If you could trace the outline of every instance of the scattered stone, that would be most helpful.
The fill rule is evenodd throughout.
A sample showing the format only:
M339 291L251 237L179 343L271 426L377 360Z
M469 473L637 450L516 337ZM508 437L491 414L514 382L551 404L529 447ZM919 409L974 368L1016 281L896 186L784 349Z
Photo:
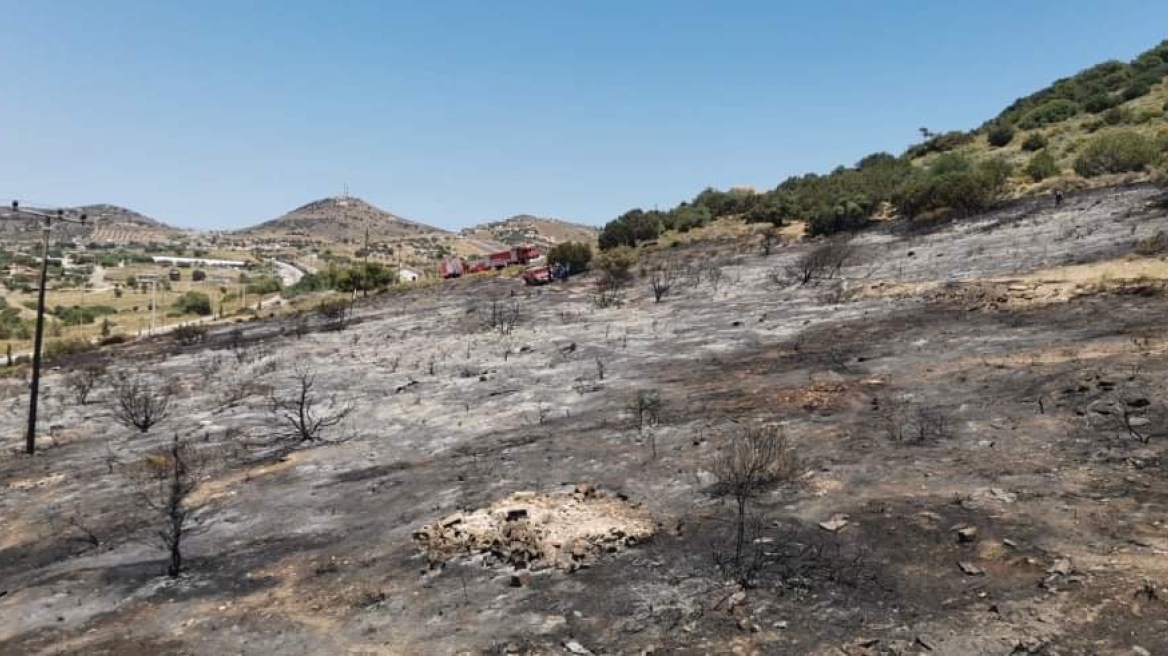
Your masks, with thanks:
M1073 566L1069 558L1058 558L1047 570L1047 573L1056 575L1067 576L1071 574L1074 571Z
M984 570L971 562L963 561L958 563L959 567L964 574L971 576L980 576L985 574Z
M978 530L976 527L967 526L956 529L959 542L968 543L975 541L978 536Z
M1014 503L1017 499L1016 495L1007 491L997 488L990 487L990 494L1003 503Z
M1138 656L1151 656L1151 652L1141 646L1136 645L1132 647L1132 652Z
M644 508L619 496L604 492L587 483L581 483L571 493L543 494L527 491L517 492L489 507L471 512L457 513L414 531L413 538L429 559L431 569L442 563L458 558L484 556L486 566L509 566L518 571L554 567L571 572L590 565L601 554L618 552L651 537L657 530L656 523Z
M1046 646L1045 642L1036 638L1028 638L1018 641L1011 652L1011 656L1017 656L1042 653Z
M737 625L740 630L756 633L761 631L761 626L758 624L746 618L743 618L738 621Z
M564 648L569 652L575 654L591 654L592 652L585 648L578 642L574 640L570 640L563 643Z
M412 380L404 384L400 385L396 387L394 393L398 394L408 390L412 387L419 384L418 381Z
M510 587L526 587L530 582L531 575L529 570L520 570L512 574L510 578Z
M845 514L835 514L829 519L820 523L819 527L830 532L837 532L849 524L849 517Z

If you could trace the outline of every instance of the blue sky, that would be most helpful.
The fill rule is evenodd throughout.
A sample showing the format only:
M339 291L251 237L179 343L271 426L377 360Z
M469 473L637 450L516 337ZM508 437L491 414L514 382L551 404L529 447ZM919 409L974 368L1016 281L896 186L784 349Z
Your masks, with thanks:
M669 207L709 186L770 188L789 174L827 170L881 149L898 153L917 137L917 128L965 129L979 124L1017 97L1106 58L1128 59L1167 37L1168 3L1151 1L887 2L539 1L238 1L0 0L0 196L48 204L116 203L184 227L229 228L266 220L313 199L338 194L347 182L353 194L405 217L450 229L523 212L600 224L631 207Z

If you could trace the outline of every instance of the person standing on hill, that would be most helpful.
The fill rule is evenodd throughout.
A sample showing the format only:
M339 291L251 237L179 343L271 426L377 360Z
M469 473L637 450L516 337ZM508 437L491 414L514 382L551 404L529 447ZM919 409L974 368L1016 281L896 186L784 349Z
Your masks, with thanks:
M1061 188L1059 188L1054 190L1054 196L1055 206L1058 207L1062 205L1064 198L1064 194Z

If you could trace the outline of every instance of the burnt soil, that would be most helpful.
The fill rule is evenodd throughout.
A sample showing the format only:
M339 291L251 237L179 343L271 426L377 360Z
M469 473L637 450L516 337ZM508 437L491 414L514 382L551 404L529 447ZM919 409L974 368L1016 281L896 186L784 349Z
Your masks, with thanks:
M108 382L84 405L76 404L63 378L78 364L63 363L46 377L40 454L20 453L27 390L19 379L0 381L4 444L0 478L0 654L435 654L472 653L1088 654L1168 653L1168 411L1168 299L1163 278L1124 276L1124 270L1152 271L1159 255L1133 255L1138 243L1168 226L1160 194L1146 186L1083 193L1057 208L1033 202L924 231L875 230L855 238L860 255L836 280L802 288L778 285L771 276L814 245L797 244L764 258L750 242L695 245L654 255L724 273L719 281L687 277L657 304L644 281L633 283L621 307L596 308L588 278L531 290L517 281L468 280L368 300L348 328L295 335L291 327L267 322L190 347L150 341L107 353L112 369L138 372L177 386L176 408L165 422L142 434L114 422ZM416 531L455 513L491 507L516 492L569 494L583 483L632 504L656 523L653 536L591 557L580 568L532 567L529 573L476 553L435 560L413 537ZM711 461L726 435L755 422L780 424L800 459L797 481L765 492L752 506L752 546L767 559L747 589L730 582L714 562L733 536L731 506L712 497ZM133 473L176 432L216 457L190 503L199 509L185 550L187 573L170 580ZM278 430L266 397L290 392L294 365L314 367L322 408L350 404L355 411L325 436L333 443L294 450L282 458L264 446ZM637 429L627 406L639 390L657 390L662 401L659 425ZM510 333L483 324L491 302L517 307L521 321ZM1115 423L1115 402L1137 408L1146 444ZM1060 271L1096 264L1110 267L1096 278L1057 279ZM837 515L847 518L836 531L820 525Z

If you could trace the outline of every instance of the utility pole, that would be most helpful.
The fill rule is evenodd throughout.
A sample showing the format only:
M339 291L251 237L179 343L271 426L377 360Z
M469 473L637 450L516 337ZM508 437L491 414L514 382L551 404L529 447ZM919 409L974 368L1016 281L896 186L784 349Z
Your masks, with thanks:
M370 285L368 278L370 274L369 266L370 244L369 227L366 225L364 237L364 268L361 275L363 294L364 298L368 296L368 289Z
M151 281L151 308L150 331L150 335L154 334L156 327L157 295L157 277Z
M18 201L13 200L11 206L13 216L17 217L22 213L42 219L42 258L38 294L38 300L30 385L30 404L26 437L26 452L29 456L35 453L35 446L42 345L43 341L46 288L51 227L53 220L85 224L88 217L83 213L78 218L66 217L63 210L59 209L54 213L21 208Z

